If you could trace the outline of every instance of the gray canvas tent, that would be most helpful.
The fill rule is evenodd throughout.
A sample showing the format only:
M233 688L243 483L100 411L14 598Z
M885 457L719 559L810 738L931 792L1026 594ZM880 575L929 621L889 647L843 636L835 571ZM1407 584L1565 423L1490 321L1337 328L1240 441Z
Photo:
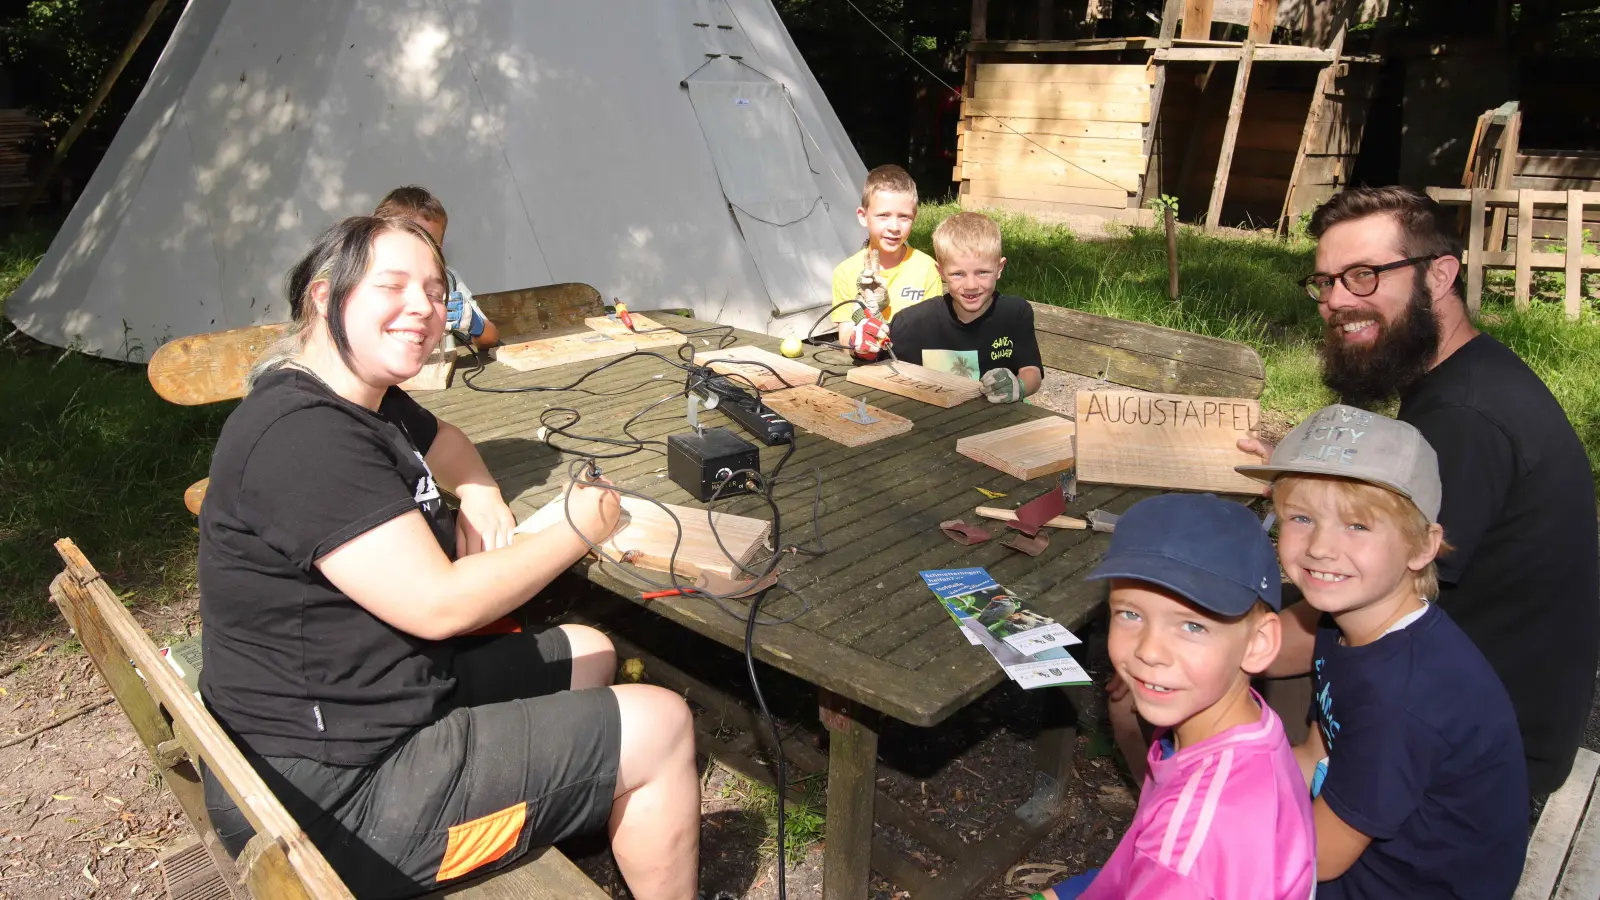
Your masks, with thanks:
M415 182L437 193L450 213L446 256L476 292L580 280L639 309L686 306L704 318L778 335L802 333L829 304L831 269L864 239L854 215L865 168L768 0L191 0L142 93L38 269L7 303L6 314L22 331L46 343L134 361L174 337L287 319L282 276L322 227L343 216L368 212L389 188Z

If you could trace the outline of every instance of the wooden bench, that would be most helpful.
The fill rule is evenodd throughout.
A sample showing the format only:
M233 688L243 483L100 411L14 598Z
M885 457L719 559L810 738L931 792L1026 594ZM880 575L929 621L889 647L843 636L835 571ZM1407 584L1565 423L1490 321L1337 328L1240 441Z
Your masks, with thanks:
M1580 747L1568 778L1550 798L1542 812L1530 841L1526 864L1513 900L1592 900L1600 895L1600 796L1596 796L1596 780L1600 773L1600 755Z
M353 895L198 699L170 667L154 643L72 541L64 538L55 546L66 567L51 584L52 597L112 691L200 839L201 854L185 855L187 896L327 900ZM275 323L180 339L163 346L153 357L147 374L160 397L182 405L208 404L243 397L247 372L264 350L285 334L287 326ZM585 284L562 284L476 296L484 311L512 341L582 330L584 318L605 314L599 293ZM608 896L555 848L535 849L508 868L450 885L428 897L494 900L514 898L604 900ZM197 760L204 760L257 832L236 862L223 850L206 813ZM198 515L208 481L204 479L185 491L185 504Z
M1103 379L1112 383L1154 392L1249 398L1260 397L1265 383L1265 369L1257 352L1245 344L1137 322L1127 321L1039 303L1033 303L1036 334L1044 366Z

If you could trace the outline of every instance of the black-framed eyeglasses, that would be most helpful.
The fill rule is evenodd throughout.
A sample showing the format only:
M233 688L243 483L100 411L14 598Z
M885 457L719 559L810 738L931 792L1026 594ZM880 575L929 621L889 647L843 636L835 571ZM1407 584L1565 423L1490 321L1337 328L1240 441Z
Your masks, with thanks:
M1429 254L1400 260L1380 265L1355 265L1335 274L1315 273L1302 279L1299 283L1311 298L1320 302L1337 279L1352 295L1360 297L1370 296L1377 290L1382 272L1437 260L1446 254Z

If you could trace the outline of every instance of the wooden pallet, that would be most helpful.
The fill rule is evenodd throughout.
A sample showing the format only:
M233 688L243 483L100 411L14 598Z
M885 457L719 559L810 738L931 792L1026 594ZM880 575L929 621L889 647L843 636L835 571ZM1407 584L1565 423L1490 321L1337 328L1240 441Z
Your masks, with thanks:
M859 401L813 384L764 395L763 401L795 425L845 446L859 446L911 431L913 424L911 420L871 405L865 405L866 413L876 421L865 425L843 418L844 414L857 411L860 407Z
M715 534L705 509L654 503L640 498L624 496L620 499L625 514L624 522L616 533L600 545L614 558L629 556L632 564L657 572L669 572L669 563L675 562L677 573L690 579L704 571L728 578L741 577L740 565L752 563L759 555L772 525L766 520L714 512ZM532 532L564 524L564 499L559 497L537 510L533 517ZM682 538L674 559L673 550L679 532L673 521L675 515L682 529Z
M889 361L867 366L856 366L847 373L848 382L903 396L943 408L953 407L982 395L981 383L977 380L956 376L923 366L899 361Z
M570 363L616 356L640 350L669 348L683 344L686 340L681 333L664 327L643 315L633 315L636 332L607 317L594 317L586 319L587 332L503 346L491 351L496 360L519 371L533 371Z
M1066 470L1072 467L1075 457L1074 443L1075 427L1073 422L1062 417L1048 416L1005 428L957 439L956 449L960 454L1025 481Z

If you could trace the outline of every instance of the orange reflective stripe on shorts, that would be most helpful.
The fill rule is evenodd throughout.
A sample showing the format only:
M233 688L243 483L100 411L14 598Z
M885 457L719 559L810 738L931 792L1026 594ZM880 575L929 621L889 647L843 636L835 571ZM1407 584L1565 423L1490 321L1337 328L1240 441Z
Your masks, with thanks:
M526 821L527 803L523 802L497 812L450 828L447 845L437 876L437 882L461 877L480 867L497 861L514 849Z

